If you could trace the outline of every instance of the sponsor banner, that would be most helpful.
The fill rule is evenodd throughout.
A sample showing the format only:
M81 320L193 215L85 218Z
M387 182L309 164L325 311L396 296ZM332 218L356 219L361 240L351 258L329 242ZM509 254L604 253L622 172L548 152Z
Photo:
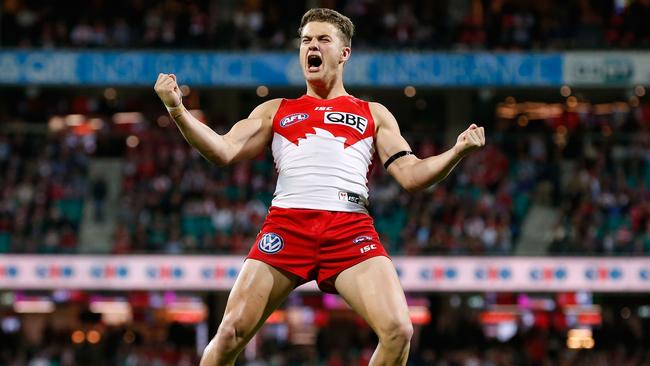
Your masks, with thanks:
M123 290L138 289L173 289L222 290L231 288L242 266L243 258L236 256L202 257L184 256L73 256L39 255L25 256L4 255L0 257L0 289L54 289L58 288Z
M441 292L482 291L571 291L580 290L598 292L650 292L650 258L542 257L538 258L520 257L395 257L393 261L405 291ZM136 289L211 290L230 290L244 262L244 258L237 256L105 256L1 255L0 260L0 289L79 289L132 290ZM316 290L315 282L311 282L298 288L305 290ZM273 237L268 237L268 246L278 245Z
M650 53L646 52L570 52L565 54L564 59L564 80L566 84L578 86L600 86L607 87L618 86L622 87L636 85L650 85Z
M411 291L573 291L580 290L598 292L650 292L650 259L642 258L600 258L584 257L580 258L554 257L537 258L489 257L476 258L458 257L442 257L422 258L415 257L398 259L395 264L400 268L400 279L405 288Z
M0 84L23 85L38 85L153 86L159 72L177 74L180 82L192 86L215 86L246 87L262 85L277 86L304 86L304 81L298 58L297 51L288 53L178 52L113 51L103 52L76 51L0 51ZM562 53L435 53L431 52L413 53L372 53L356 52L346 66L345 79L348 86L371 86L402 87L406 85L425 86L554 86L562 84Z

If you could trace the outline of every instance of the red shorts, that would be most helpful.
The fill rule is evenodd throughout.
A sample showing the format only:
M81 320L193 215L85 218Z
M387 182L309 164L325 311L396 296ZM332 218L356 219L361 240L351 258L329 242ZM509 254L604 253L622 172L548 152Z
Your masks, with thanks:
M320 210L271 207L265 221L247 258L255 259L295 275L302 280L301 284L315 279L320 289L326 292L337 293L333 282L342 271L375 256L388 256L380 242L371 217L363 213L340 212Z

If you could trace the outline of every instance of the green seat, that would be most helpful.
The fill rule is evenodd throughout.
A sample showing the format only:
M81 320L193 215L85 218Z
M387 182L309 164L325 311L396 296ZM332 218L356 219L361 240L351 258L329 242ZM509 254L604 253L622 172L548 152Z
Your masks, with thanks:
M10 233L6 232L2 232L1 234L0 232L0 253L7 253L10 251L11 241L11 237Z
M513 203L513 212L516 219L522 219L526 214L529 208L530 204L530 198L527 194L523 193L519 193L515 195Z
M79 199L62 199L55 202L56 207L58 208L62 215L64 217L69 220L75 224L79 224L81 220L83 212L83 200Z
M183 234L192 236L199 241L203 236L207 234L213 235L217 232L213 224L210 216L183 216L181 226Z

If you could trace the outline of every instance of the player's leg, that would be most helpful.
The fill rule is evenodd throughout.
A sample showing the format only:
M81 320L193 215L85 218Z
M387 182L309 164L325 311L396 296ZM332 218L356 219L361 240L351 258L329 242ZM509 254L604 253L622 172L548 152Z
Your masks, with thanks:
M271 313L283 302L297 283L297 278L260 261L249 258L244 264L231 292L228 299L223 319L215 336L205 349L200 362L200 366L234 365L236 358Z
M377 256L364 261L341 272L336 279L335 284L336 289L351 307L365 319L378 336L379 343L370 361L370 365L406 365L413 328L410 319L404 292L398 279L396 271L389 258L382 256Z

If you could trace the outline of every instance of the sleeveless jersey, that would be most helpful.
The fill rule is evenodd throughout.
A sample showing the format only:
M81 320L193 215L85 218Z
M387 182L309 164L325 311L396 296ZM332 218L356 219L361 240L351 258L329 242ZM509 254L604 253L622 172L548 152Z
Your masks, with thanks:
M277 171L279 175L272 205L278 207L316 209L334 211L367 213L368 192L367 179L374 153L375 124L368 103L351 96L342 96L328 100L324 100L305 95L297 99L283 99L273 119L273 130L272 151Z

